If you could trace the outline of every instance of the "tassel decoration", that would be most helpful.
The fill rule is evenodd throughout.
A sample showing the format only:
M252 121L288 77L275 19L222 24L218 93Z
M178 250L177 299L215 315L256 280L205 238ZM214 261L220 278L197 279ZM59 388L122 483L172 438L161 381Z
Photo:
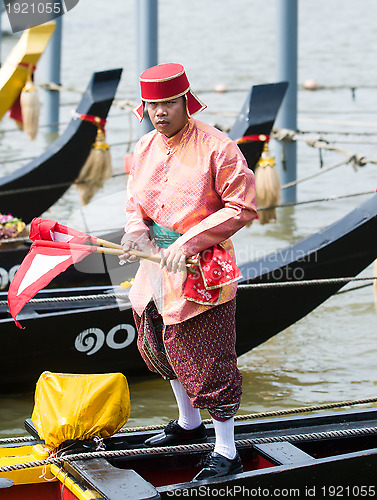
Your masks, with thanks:
M111 158L109 146L106 141L105 129L104 128L105 121L97 117L85 116L80 115L80 118L93 123L97 126L97 133L96 138L89 155L78 176L76 186L79 192L80 198L83 205L87 205L99 189L103 188L104 182L112 176L112 171Z
M29 136L30 140L34 140L36 137L38 132L39 124L40 104L37 90L32 80L33 66L29 65L28 68L28 76L24 87L21 92L20 100L23 128L26 134Z
M276 208L266 208L269 207L273 207L280 204L281 196L281 185L274 158L270 156L267 140L264 145L264 150L261 157L256 166L255 173L256 195L258 211L258 217L261 224L266 224L273 220L276 220Z

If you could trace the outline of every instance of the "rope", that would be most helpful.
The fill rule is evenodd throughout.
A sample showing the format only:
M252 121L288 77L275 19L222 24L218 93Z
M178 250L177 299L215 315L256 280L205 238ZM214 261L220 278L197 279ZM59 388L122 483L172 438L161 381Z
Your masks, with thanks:
M353 92L360 89L377 89L377 85L346 85L342 84L340 85L317 85L315 91L324 91L345 90L349 90ZM217 90L219 89L215 87L214 88L200 89L196 91L197 94L212 93L231 93L248 92L250 89L250 87L244 88L235 88L221 87L221 90ZM38 84L42 88L51 89L49 90L65 91L82 93L84 92L73 87L67 87L51 82L43 82ZM300 91L313 92L313 89L306 89L305 84L301 84L297 86ZM255 84L265 84L264 80L259 82L255 82Z
M297 142L297 140L301 140L311 147L317 148L321 150L325 149L345 155L346 159L326 168L322 169L318 172L283 185L280 189L286 189L305 181L310 180L341 166L346 164L351 164L354 169L364 166L369 163L377 164L377 160L370 159L363 155L351 153L343 149L330 145L327 141L322 138L312 138L304 139L298 135L305 133L287 129L273 129L271 137L279 141L288 142ZM69 187L74 184L79 184L74 182L64 183L52 184L44 186L36 187L19 188L0 192L0 194L7 195L20 194L33 191L54 189L62 187ZM129 141L112 144L110 147L122 146L126 146L126 151L129 151L131 143L136 142L130 139ZM9 160L9 162L23 161L34 158L25 158L17 160L18 159ZM113 174L110 178L127 175L125 173ZM266 210L270 208L278 208L276 207L265 207L260 210ZM126 100L121 102L130 105L129 101ZM280 208L288 205L279 205ZM7 160L0 162L6 164ZM320 201L326 201L326 199L321 199ZM296 202L295 205L300 204Z
M242 284L238 285L238 289L245 290L255 288L265 288L282 287L315 285L328 284L337 284L346 283L354 281L364 281L377 280L377 276L372 276L370 277L352 277L330 278L307 280L288 281L267 283ZM128 293L110 293L106 294L98 294L62 297L51 297L30 299L28 303L32 304L55 303L62 303L78 301L104 300L115 299L128 299ZM0 306L5 306L8 304L6 300L0 300Z
M332 140L332 141L334 144L339 143L354 144L363 145L373 145L373 146L377 145L377 142L375 141L367 141L355 140L343 139L339 139L337 140Z
M266 210L273 208L284 208L313 203L317 203L329 201L334 201L339 199L343 199L353 197L375 194L376 191L372 190L367 191L342 195L332 196L297 202L290 202L273 206L266 207L262 207L257 210L261 211ZM31 241L26 235L25 237L6 239L8 240L0 240L0 247L5 244L10 243ZM94 232L100 234L103 232L114 231L118 230L120 228L115 228L113 229L99 229L91 232ZM1 194L18 192L24 190L14 190L10 191L6 191L0 192L0 197L1 199ZM49 186L41 188L24 188L25 191L36 189L47 189ZM118 173L120 174L115 174L111 177L117 177L124 176L124 173ZM62 186L68 184L58 184L54 186ZM291 184L287 184L285 186L287 187Z
M363 155L350 153L350 152L340 148L333 146L331 146L328 142L321 138L304 138L300 137L300 132L288 129L272 129L271 137L279 141L290 142L296 142L300 140L304 142L311 147L321 149L325 149L345 155L347 158L346 163L351 163L354 167L359 166L364 166L369 163L377 164L377 160L367 158Z
M71 87L63 86L63 85L52 82L41 82L36 85L45 90L56 91L60 91L58 92L64 91L76 93L83 95L84 93L85 92L73 87Z
M45 124L41 124L40 123L39 128L47 128L53 126L59 126L59 127L68 125L72 122L68 121L60 121L58 122L50 122ZM19 128L15 128L11 127L13 128L1 128L0 130L0 134L11 133L19 133ZM120 118L124 119L124 113L115 113L110 110L108 117L112 119L116 118ZM74 102L68 103L70 102L65 102L60 104L60 107L64 107L68 106L72 107L77 105L77 102L72 103ZM128 114L131 116L130 112Z
M27 302L30 303L35 304L48 303L63 302L68 302L84 300L100 300L117 299L121 299L128 298L128 293L108 293L110 294L105 294L85 295L79 296L57 297L51 297L32 299ZM0 300L0 306L7 305L7 300Z
M4 438L0 439L0 446L4 444L10 444L15 443L13 444L22 443L28 442L35 443L38 441L36 439L25 436L26 437L22 437Z
M315 405L282 410L277 410L266 412L255 413L243 415L236 415L234 418L235 421L240 421L263 418L268 418L278 416L317 411L327 409L332 409L347 406L352 406L377 402L377 398L365 398L365 399L342 401L344 402L336 402L319 405ZM140 432L151 430L160 430L165 428L165 424L161 424L157 425L153 425L142 427L130 427L121 428L119 432L121 433ZM211 424L213 420L207 419L202 421L205 424Z
M304 142L310 147L317 148L321 151L324 149L342 154L346 156L345 159L319 171L319 172L307 176L300 179L297 179L282 186L281 189L286 189L305 181L310 180L328 172L343 165L351 164L355 171L359 167L365 166L368 163L377 164L377 160L369 159L365 155L351 153L343 149L330 145L328 141L320 137L318 138L303 138L299 135L305 133L288 129L274 129L271 134L271 137L279 141L292 143L300 140Z
M306 204L323 202L328 201L332 201L340 199L349 198L351 197L362 196L376 193L375 189L370 191L367 191L342 195L335 196L331 196L327 197L301 201L297 202L288 202L283 204L267 207L262 207L257 210L265 210L273 208L284 208L301 205Z
M344 160L340 162L328 167L321 169L320 171L302 178L296 180L289 183L285 184L281 187L281 189L285 189L293 186L305 181L310 180L323 174L328 172L329 171L339 167L345 164L347 164L347 160Z
M299 113L301 114L318 115L331 115L329 116L336 115L362 115L360 114L366 115L370 114L372 115L376 115L376 110L368 110L346 109L339 110L331 109L322 109L316 110L304 109L300 109Z
M345 85L341 84L343 85L332 85L328 86L322 85L318 85L316 89L317 90L331 91L336 90L349 90L353 92L358 89L376 89L377 87L376 85L363 85L353 86ZM311 92L313 91L311 89L307 89L303 86L298 87L302 90L307 90Z
M1 249L1 245L9 243L30 242L31 244L32 240L27 236L22 237L12 238L4 240L0 240L0 247ZM98 234L100 235L105 232L109 233L112 232L119 231L119 227L115 228L107 228L90 231L92 235Z
M369 287L374 285L372 284L374 283L370 283L362 285L361 285L349 288L349 289L339 291L334 295L339 295L354 291L359 290L363 288Z
M345 131L328 131L308 130L299 130L301 131L296 131L301 134L305 134L330 135L344 135L348 136L350 135L355 136L359 136L374 137L377 135L377 131L375 132L367 132Z
M277 287L294 286L320 285L323 284L336 284L347 283L353 281L360 281L377 280L377 276L373 276L369 277L352 277L330 278L307 280L287 281L281 282L267 283L241 284L237 287L240 289L265 288Z
M132 450L100 451L96 452L80 453L69 455L65 455L31 462L0 467L0 473L4 473L18 470L44 466L53 464L62 465L66 462L70 462L80 460L86 460L100 458L111 459L109 458L140 456L154 454L154 455L180 453L187 453L195 451L208 451L213 449L213 443L196 444L148 448L137 448ZM252 445L287 441L292 443L293 442L314 440L330 438L338 438L343 437L369 435L377 433L377 427L368 427L364 428L355 428L332 431L317 432L300 434L292 435L294 434L248 439L234 441L237 447L243 447Z
M285 208L294 206L299 205L322 202L331 201L347 198L375 194L376 191L366 191L355 193L340 195L301 201L302 202L290 202L274 206L266 207L259 208L260 211L267 210L273 208ZM3 244L19 242L31 241L26 235L25 237L6 239L8 240L0 240L0 248ZM91 232L94 233L100 234L104 232L116 231L120 228L115 228L111 229L105 228L107 229L99 229ZM119 177L125 175L123 172L118 174L115 174L111 177ZM5 191L0 193L0 199L2 193L8 193ZM288 184L284 186L289 186Z
M353 126L366 127L377 127L377 123L373 122L365 122L351 121L331 120L327 119L299 118L298 121L301 122L312 122L333 125L339 125L351 127Z
M7 195L20 194L29 192L40 191L59 188L64 187L68 187L76 185L83 184L91 181L75 181L73 182L68 182L52 184L42 186L38 186L19 188L0 191L0 199L2 195ZM112 179L117 177L124 176L127 174L124 172L120 172L111 176Z
M32 157L17 158L13 159L0 160L0 165L3 164L13 163L36 160L35 159L39 157L38 156L34 156ZM124 146L128 147L130 143L136 143L137 141L138 140L134 140L128 141L130 140L126 141L125 141L113 143L109 144L109 148L119 147L120 146ZM50 124L46 126L50 126L54 124Z
M375 403L377 402L377 397L373 398L367 398L355 400L347 400L340 402L335 402L317 405L280 410L278 410L241 415L236 415L234 418L235 421L240 421L264 418L310 412L328 409L333 409L348 406L355 406L364 404ZM123 427L117 432L122 433L144 432L150 430L160 430L165 428L166 424L157 424L159 425L154 425L134 427ZM37 440L28 436L22 437L4 438L0 439L0 445L7 444L27 442L37 442ZM203 424L211 424L213 420L209 419L204 419Z
M361 429L359 428L340 430L308 433L304 434L291 435L275 436L242 440L236 440L236 446L240 447L251 446L249 445L270 443L286 441L291 442L315 440L321 439L346 437L353 436L351 437L366 435L377 434L377 427L367 427Z

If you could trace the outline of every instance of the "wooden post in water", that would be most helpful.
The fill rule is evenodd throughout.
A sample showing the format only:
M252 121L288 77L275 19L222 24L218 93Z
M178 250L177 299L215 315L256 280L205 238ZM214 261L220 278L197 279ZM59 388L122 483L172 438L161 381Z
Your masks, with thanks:
M61 59L62 37L62 16L55 19L56 27L48 46L42 58L44 81L53 83L59 85L61 84ZM44 92L44 99L41 117L41 124L47 126L47 132L54 133L59 132L59 122L60 90L53 90L47 89L42 91Z
M137 95L140 95L139 75L145 70L150 67L158 64L158 0L136 0L137 24ZM153 129L153 127L149 119L145 118L140 126L141 136Z
M297 130L297 69L298 47L298 0L277 0L277 81L288 81L289 84L286 95L276 121L276 127ZM283 185L296 180L297 176L297 170L296 163L297 159L296 150L296 142L291 143L283 142L276 142L276 162L278 166L281 183ZM282 190L282 202L296 202L296 185Z

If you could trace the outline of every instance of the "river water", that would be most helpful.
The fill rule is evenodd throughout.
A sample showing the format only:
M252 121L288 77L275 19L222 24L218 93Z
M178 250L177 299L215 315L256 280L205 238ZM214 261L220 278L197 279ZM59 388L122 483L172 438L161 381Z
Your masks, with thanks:
M238 360L244 377L244 391L240 414L376 396L377 319L372 287L333 297L299 322ZM375 55L377 51L377 35L371 19L377 19L377 3L373 0L300 0L299 5L299 84L313 78L322 88L316 91L299 90L299 130L309 132L308 136L317 137L320 132L333 132L327 138L343 149L377 160L377 88L375 80ZM276 24L277 1L255 0L216 0L181 2L173 0L159 0L159 62L177 61L184 64L193 89L208 106L200 119L226 128L230 128L252 84L276 82ZM124 67L117 98L136 101L136 12L134 0L114 0L105 3L98 0L82 0L63 20L62 84L83 91L93 71ZM257 222L239 232L234 239L239 262L258 257L274 249L284 247L332 223L369 197L365 195L324 202L320 201L279 210L277 223L262 226ZM376 165L370 164L356 171L348 164L298 185L298 201L313 200L374 190L376 186ZM176 416L174 400L167 382L152 377L141 381L131 381L131 425L163 423ZM25 164L25 159L41 154L54 138L41 129L35 142L29 142L5 116L0 125L0 168L3 175ZM117 227L124 223L125 176L111 179L84 212L89 231ZM128 112L115 105L110 112L107 130L115 172L122 172L124 155L130 151L139 134L137 121ZM33 406L33 393L0 396L0 438L23 434L23 419L30 416ZM77 192L72 188L46 215L78 229L83 224ZM320 152L300 141L298 145L298 178L320 172ZM80 97L78 92L63 91L61 95L61 133ZM17 37L4 34L1 53L3 60L16 42ZM323 152L324 168L340 161L339 153ZM43 83L43 57L35 79ZM217 93L212 90L221 83L228 92ZM372 276L371 266L362 274ZM250 326L252 330L252 305L250 306ZM7 21L3 16L3 26L7 31Z

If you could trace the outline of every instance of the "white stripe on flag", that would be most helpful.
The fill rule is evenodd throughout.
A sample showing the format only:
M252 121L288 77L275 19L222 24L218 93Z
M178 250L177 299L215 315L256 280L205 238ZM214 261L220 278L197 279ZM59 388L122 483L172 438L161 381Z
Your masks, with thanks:
M63 262L71 258L71 255L55 256L50 256L37 254L34 258L31 264L22 281L18 290L17 295L18 296L29 286L34 283L44 275L53 269L58 265Z

